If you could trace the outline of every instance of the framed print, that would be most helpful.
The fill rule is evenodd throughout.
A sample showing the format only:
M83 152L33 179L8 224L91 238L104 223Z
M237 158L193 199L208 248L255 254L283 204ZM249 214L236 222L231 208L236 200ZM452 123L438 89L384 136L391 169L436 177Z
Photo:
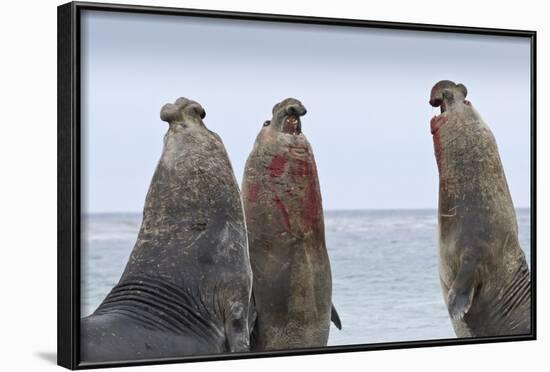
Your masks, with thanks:
M357 351L536 339L536 148L536 32L437 25L73 2L58 7L58 364L71 369Z

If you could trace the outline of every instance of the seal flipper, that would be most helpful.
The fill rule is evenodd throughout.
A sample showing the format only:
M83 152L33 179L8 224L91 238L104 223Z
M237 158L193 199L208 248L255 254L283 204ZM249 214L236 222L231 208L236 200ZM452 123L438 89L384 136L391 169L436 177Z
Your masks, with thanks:
M471 308L475 292L476 284L475 276L477 259L466 253L463 258L462 264L455 279L448 292L447 301L448 310L450 315L453 320L462 320Z
M225 321L226 349L230 352L242 352L250 350L250 336L248 326L249 322L248 313L248 308L244 309L240 303L234 303L231 307L229 315Z
M474 287L472 286L459 294L451 289L448 294L448 308L450 316L454 320L458 320L463 319L466 314L470 309L472 304L474 293Z
M257 331L256 329L257 313L255 305L255 301L254 292L253 290L252 292L249 306L248 317L249 315L248 322L250 337L250 348L253 349L256 342Z
M331 311L331 320L340 331L342 328L341 320L340 319L339 315L336 310L334 304L332 304Z

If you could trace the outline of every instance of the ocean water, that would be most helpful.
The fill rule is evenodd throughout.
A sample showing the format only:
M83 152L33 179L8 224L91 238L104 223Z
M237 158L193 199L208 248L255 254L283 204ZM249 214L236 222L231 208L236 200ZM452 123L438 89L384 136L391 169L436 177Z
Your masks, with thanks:
M437 264L437 223L435 210L366 210L362 211L325 211L326 239L331 263L333 283L333 302L339 313L344 328L340 331L332 325L328 345L342 345L451 338L455 337L441 293ZM81 287L81 309L82 317L92 313L110 290L118 281L134 245L141 222L141 214L91 214L82 218ZM530 209L518 209L519 240L528 260L530 256Z

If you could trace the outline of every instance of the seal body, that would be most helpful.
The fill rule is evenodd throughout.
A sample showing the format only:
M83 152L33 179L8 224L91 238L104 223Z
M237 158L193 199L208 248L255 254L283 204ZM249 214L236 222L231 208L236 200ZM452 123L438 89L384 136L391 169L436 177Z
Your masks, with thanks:
M431 128L439 174L439 201L438 214L439 236L439 271L443 293L457 337L470 337L529 334L531 330L530 272L518 241L518 231L515 211L494 136L470 102L465 100L467 92L465 85L442 80L433 87L430 102L432 106L441 107L441 114L432 119Z
M253 296L257 314L251 345L251 350L268 350L325 346L327 342L331 317L331 272L325 241L322 202L316 166L311 146L301 131L300 117L306 113L305 107L296 99L287 99L274 106L272 120L265 123L258 136L246 163L242 186L243 200L247 225L251 262L254 275Z
M136 243L120 280L93 314L81 320L81 360L87 362L128 360L146 358L174 357L187 355L249 350L248 312L251 293L252 279L243 211L238 186L223 144L217 135L207 129L202 121L205 115L203 108L196 102L181 98L174 104L164 105L160 117L171 125L164 139L164 148L146 197L141 228Z

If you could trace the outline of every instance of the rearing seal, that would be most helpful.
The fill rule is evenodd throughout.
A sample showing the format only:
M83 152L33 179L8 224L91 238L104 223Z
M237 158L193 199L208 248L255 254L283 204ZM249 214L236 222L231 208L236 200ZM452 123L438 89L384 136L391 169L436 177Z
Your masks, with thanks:
M431 90L430 105L441 108L441 114L431 119L431 130L439 173L439 205L438 214L439 236L439 270L442 289L455 332L460 337L468 337L527 334L531 333L531 297L530 274L525 258L518 241L518 230L515 212L494 136L470 102L465 100L468 91L464 85L445 80L437 83Z
M243 211L238 186L223 144L218 135L207 129L202 120L206 113L199 103L180 97L174 104L166 104L161 111L161 120L169 122L169 128L164 138L164 147L146 198L141 228L136 243L120 280L92 315L81 320L81 359L86 362L130 360L249 350L248 312L251 293L252 279Z
M300 101L289 97L273 107L271 120L264 123L246 163L242 188L252 268L254 275L253 296L257 314L251 345L251 350L269 350L325 346L328 339L331 315L337 325L341 327L336 311L331 306L332 288L330 264L326 248L322 204L317 170L312 149L302 130L300 117L306 114L306 110Z

